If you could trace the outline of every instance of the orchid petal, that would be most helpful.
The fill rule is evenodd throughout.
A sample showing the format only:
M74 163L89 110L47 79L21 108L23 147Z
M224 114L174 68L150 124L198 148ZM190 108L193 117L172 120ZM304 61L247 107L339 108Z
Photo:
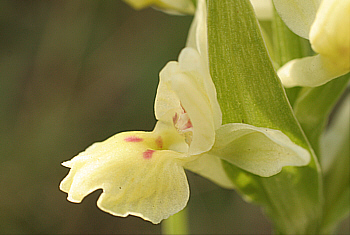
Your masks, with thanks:
M167 123L171 123L176 113L181 113L182 110L188 114L191 124L193 128L189 152L190 155L202 153L209 150L213 144L215 139L215 130L221 125L222 115L217 99L216 90L211 78L208 65L206 14L206 5L204 0L199 0L194 20L191 27L186 48L182 50L179 56L179 62L169 62L163 69L160 74L160 78L155 105L155 110L156 118L161 121Z
M63 163L64 166L71 168L67 177L61 182L60 187L61 190L68 193L68 200L72 202L81 202L83 198L92 192L98 189L102 189L103 191L97 203L98 207L102 210L117 216L125 217L129 215L133 215L138 216L153 223L159 223L160 221L181 210L186 206L189 196L189 189L187 179L182 165L184 164L184 154L169 150L161 150L171 146L173 141L178 142L183 142L181 137L177 139L179 135L173 135L167 136L167 132L172 132L172 130L166 128L166 125L157 125L155 131L151 132L124 132L111 137L103 142L94 144L78 155L71 160Z
M252 126L247 124L235 123L231 123L222 126L217 130L216 141L212 149L209 154L217 156L243 169L259 176L268 177L276 174L281 171L283 166L304 166L308 164L310 160L310 155L308 151L292 142L285 134L278 130Z
M203 89L207 97L207 98L211 112L206 115L211 115L216 129L221 126L222 120L222 116L221 109L217 100L217 95L215 86L210 75L209 69L206 64L202 55L193 50L189 48L185 48L179 55L179 65L181 70L186 73L193 75L192 79L198 83L198 89Z
M322 85L333 79L342 75L346 74L348 71L342 69L336 66L332 61L325 57L319 54L314 56L297 59L290 61L283 66L278 70L278 75L280 78L282 83L285 87L302 86L314 87Z
M232 189L235 187L227 175L222 165L222 163L221 159L216 156L215 156L208 154L201 154L198 158L192 161L190 161L184 165L184 168L212 181L223 188Z
M186 47L191 47L197 50L202 57L204 61L209 62L208 57L208 44L207 39L208 41L207 32L207 12L206 7L205 0L199 0L198 3L196 12L192 23L190 28L189 33L187 40Z
M196 50L192 48L184 48L180 54L179 58L179 62L169 62L163 69L160 74L160 82L157 93L155 108L156 118L161 121L167 123L171 123L175 111L183 108L188 113L193 129L193 135L189 151L189 155L198 154L207 151L211 148L215 140L215 130L221 125L221 113L219 105L217 101L215 88L207 69L206 64Z
M312 24L315 18L317 10L322 0L273 0L276 9L278 13L287 26L296 34L304 38L309 38L309 32Z

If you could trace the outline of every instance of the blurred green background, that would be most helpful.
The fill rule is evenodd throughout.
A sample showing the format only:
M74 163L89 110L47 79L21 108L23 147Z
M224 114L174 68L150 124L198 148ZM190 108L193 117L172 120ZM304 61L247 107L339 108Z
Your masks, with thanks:
M74 204L67 201L65 193L59 191L58 185L68 172L60 163L71 158L94 142L101 141L118 132L129 130L152 130L155 123L153 106L158 80L158 73L168 61L177 59L179 53L184 46L192 17L188 16L171 16L152 9L136 11L120 0L106 1L48 1L14 0L8 1L0 0L0 191L0 234L160 234L161 226L152 224L135 217L120 218L112 216L99 210L96 205L96 200L102 191L97 191L85 198L81 204ZM271 227L259 208L246 203L233 191L221 189L212 183L194 174L188 173L192 195L188 205L191 234L271 234ZM342 227L349 226L347 221Z

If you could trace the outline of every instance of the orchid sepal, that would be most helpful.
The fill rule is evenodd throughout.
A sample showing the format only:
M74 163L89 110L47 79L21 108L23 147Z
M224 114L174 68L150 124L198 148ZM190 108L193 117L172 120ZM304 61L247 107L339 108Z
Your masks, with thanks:
M208 154L216 156L249 172L264 177L270 177L280 172L284 166L307 166L311 159L310 153L307 150L292 142L289 137L280 131L267 128L257 127L251 125L240 123L231 123L221 126L216 132L216 141L213 147L208 153Z
M306 57L289 61L278 70L278 74L284 87L288 88L296 86L314 87L323 85L333 79L348 73L348 70L342 66L339 66L332 61L318 54L318 55Z

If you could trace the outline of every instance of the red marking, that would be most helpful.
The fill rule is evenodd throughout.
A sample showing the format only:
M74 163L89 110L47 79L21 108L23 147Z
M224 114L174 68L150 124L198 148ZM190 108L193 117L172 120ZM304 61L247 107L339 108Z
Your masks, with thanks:
M160 136L155 140L157 147L158 145L158 148L162 149L163 147L163 141L161 136Z
M155 151L156 150L145 150L147 151L143 152L143 158L146 159L151 159L153 154Z
M178 114L176 112L175 115L173 118L173 124L177 124L176 123L178 119Z
M185 109L184 108L180 102L181 109L182 108L185 114L186 113L187 113Z
M129 142L139 142L143 141L143 139L135 136L128 136L130 137L126 137L124 140L124 141Z
M188 120L188 123L187 121L185 128L186 126L186 129L193 127L193 126L190 120Z

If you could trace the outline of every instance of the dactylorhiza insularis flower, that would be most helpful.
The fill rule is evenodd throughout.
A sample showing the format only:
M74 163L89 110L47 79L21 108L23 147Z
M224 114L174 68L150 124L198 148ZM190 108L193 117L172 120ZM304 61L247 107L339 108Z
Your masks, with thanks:
M285 23L292 31L300 36L310 40L311 46L318 55L292 60L278 70L278 74L282 82L285 87L302 86L307 86L312 87L319 86L350 71L350 0L273 0L277 11Z
M80 203L85 196L98 189L104 190L96 203L99 208L114 215L124 217L128 215L138 216L153 223L158 223L181 210L185 207L189 198L189 188L184 168L188 169L211 180L221 186L227 188L234 188L231 182L227 177L221 164L222 159L252 173L265 177L271 176L280 172L283 166L304 166L310 161L310 155L308 151L292 142L289 138L280 131L238 123L221 125L221 111L216 96L216 90L209 73L207 47L206 5L204 0L199 0L193 23L190 30L187 46L180 54L178 62L169 62L160 73L160 79L155 104L155 114L158 121L152 133L139 131L119 133L102 142L94 144L69 161L62 163L71 170L59 186L61 190L68 193L68 201Z
M194 5L195 0L124 0L125 2L129 4L137 10L150 6L160 9L165 12L172 14L193 14L195 11L195 3Z

